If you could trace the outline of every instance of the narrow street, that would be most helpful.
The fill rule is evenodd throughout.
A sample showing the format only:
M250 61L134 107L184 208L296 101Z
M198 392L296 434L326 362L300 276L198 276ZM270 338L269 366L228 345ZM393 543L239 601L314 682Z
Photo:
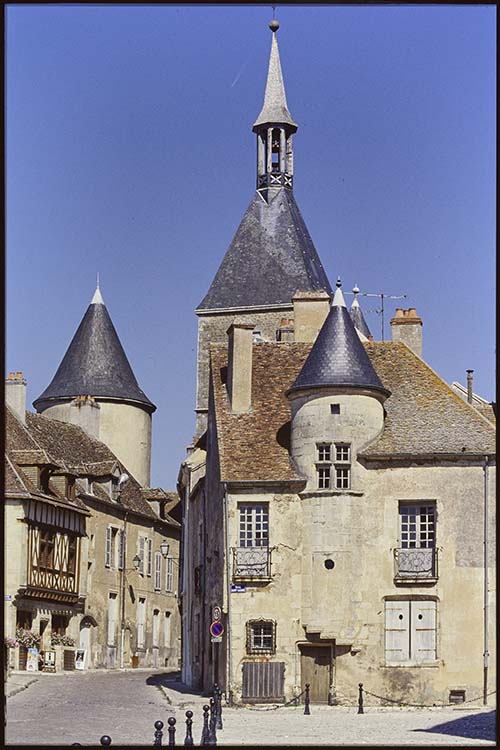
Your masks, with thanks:
M183 745L185 733L185 711L193 710L193 736L195 745L199 744L202 727L202 705L208 702L206 698L189 693L172 673L133 670L125 672L95 672L12 676L27 685L32 677L37 681L9 697L7 703L6 745L15 745L98 744L101 736L107 734L112 738L113 745L152 745L154 736L154 722L160 718L165 724L163 744L168 745L167 720L173 715L177 720L176 745ZM462 707L424 710L386 709L365 706L365 715L358 715L356 709L312 705L310 716L304 716L303 707L283 707L223 708L224 729L218 732L217 745L392 745L493 746L495 741L495 712L493 707L482 708Z

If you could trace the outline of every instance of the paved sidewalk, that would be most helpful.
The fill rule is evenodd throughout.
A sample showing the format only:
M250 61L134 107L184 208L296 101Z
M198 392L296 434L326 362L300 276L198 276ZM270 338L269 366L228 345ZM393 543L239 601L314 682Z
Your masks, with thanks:
M38 676L37 673L27 672L12 672L5 683L5 697L8 699L27 688L38 680Z

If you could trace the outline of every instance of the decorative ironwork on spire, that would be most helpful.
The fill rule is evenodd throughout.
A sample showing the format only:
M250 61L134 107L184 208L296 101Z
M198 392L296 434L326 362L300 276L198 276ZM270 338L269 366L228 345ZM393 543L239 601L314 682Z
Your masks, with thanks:
M268 24L272 32L272 40L267 79L263 107L253 126L253 130L257 135L258 148L257 169L257 188L280 187L293 188L293 150L292 137L298 127L288 109L281 66L276 33L279 27L278 21L274 19Z

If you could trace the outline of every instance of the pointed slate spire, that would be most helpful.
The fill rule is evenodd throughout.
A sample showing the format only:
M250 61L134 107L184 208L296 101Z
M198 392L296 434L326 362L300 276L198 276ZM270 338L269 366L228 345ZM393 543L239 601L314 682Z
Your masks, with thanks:
M47 406L47 402L87 395L140 402L151 414L156 408L140 388L134 375L103 300L98 284L96 291L52 381L42 394L33 403L34 407Z
M263 106L260 113L255 122L253 128L256 133L262 125L271 123L278 124L285 124L296 130L297 126L290 113L287 104L276 33L279 27L279 23L273 19L269 25L272 32L272 40L267 79Z
M374 369L363 345L360 340L345 304L339 279L330 312L297 378L288 393L304 389L318 389L335 386L375 390L387 396L391 393L384 387Z
M359 293L359 289L356 284L353 289L354 297L350 310L350 316L356 328L364 337L368 338L372 336L369 328L366 322L358 301L357 296Z

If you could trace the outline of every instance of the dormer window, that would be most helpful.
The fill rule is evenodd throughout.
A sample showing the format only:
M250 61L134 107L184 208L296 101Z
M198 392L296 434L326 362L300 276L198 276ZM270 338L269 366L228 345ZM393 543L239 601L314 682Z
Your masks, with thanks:
M65 493L67 498L71 500L76 500L76 484L74 476L66 476L66 491Z

